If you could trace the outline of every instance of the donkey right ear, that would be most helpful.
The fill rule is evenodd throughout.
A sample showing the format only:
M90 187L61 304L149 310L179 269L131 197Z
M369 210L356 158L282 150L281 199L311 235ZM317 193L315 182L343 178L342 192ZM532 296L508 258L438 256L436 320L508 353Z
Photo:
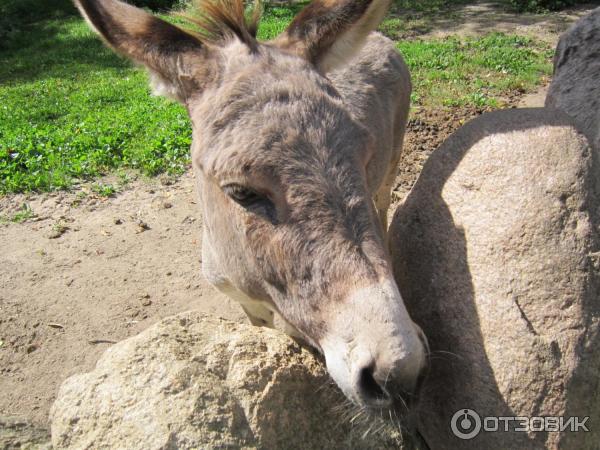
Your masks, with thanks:
M309 5L305 7L284 32L274 40L275 45L297 54L311 62L320 70L325 73L337 68L346 63L360 50L370 32L376 29L389 8L391 0L313 0Z
M90 25L112 49L145 66L150 72L152 84L157 94L167 96L184 103L193 92L200 90L214 77L210 69L212 65L207 63L210 51L200 40L177 27L147 13L140 9L117 0L75 0L76 6Z

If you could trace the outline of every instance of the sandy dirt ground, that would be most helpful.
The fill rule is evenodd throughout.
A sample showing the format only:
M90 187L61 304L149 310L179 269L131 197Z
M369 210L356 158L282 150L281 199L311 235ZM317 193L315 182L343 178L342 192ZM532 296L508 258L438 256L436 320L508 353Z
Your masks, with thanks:
M201 212L197 204L192 174L188 173L176 181L161 179L133 181L113 198L100 198L85 186L73 192L32 195L16 195L0 198L0 216L10 216L27 203L36 216L22 223L0 223L0 439L4 430L24 429L30 424L43 429L47 426L48 412L61 382L72 374L91 370L102 352L111 344L138 333L164 317L190 309L197 309L234 320L246 320L240 307L216 292L201 276ZM394 195L396 204L405 197L430 153L453 131L483 110L468 109L455 111L421 111L414 114L410 122ZM583 14L583 9L565 15L547 36L553 43L571 21ZM545 93L544 89L532 95L510 100L514 106L542 106ZM474 24L474 19L459 25L448 25L447 33L490 31ZM507 31L519 31L517 24L506 19ZM484 13L474 14L478 24L482 24Z
M0 287L0 341L0 412L6 416L25 416L40 424L44 424L59 382L73 373L90 370L107 346L137 333L163 317L189 309L197 309L236 320L243 319L242 311L226 298L214 293L201 274L201 220L194 189L192 176L188 174L171 186L163 186L159 182L137 181L114 198L104 199L91 195L82 200L76 192L5 198L0 201L0 211L9 215L26 202L38 217L21 224L0 226Z

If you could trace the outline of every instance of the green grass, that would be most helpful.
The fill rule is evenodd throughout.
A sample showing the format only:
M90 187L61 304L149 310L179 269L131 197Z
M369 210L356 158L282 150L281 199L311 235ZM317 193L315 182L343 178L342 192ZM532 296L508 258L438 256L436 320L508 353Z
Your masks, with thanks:
M78 17L43 21L29 25L0 52L0 193L66 189L83 180L91 180L110 172L133 169L149 176L165 173L178 175L189 166L190 124L184 108L167 100L151 96L144 71L134 67L105 48ZM527 90L538 84L542 76L550 73L551 48L523 37L492 34L479 39L403 40L397 44L411 69L414 87L413 103L425 107L498 106L506 93L518 90ZM259 38L268 39L280 33L302 6L267 6L259 33ZM384 23L383 30L392 36L401 32L393 18ZM115 195L105 186L99 195ZM442 5L443 0L431 0L428 5ZM405 0L416 8L420 2Z
M282 33L295 16L303 7L310 2L304 1L288 6L277 6L266 4L264 8L263 15L260 24L258 38L264 40L272 39Z
M68 188L76 181L90 179L118 167L134 167L149 176L163 172L180 173L186 168L191 138L190 124L184 108L165 99L150 96L145 73L119 58L103 46L79 18L48 22L32 26L11 48L0 53L0 192L11 192Z
M409 65L413 82L413 104L431 108L443 106L455 106L500 107L506 95L516 91L523 92L530 90L540 83L541 78L551 74L551 66L550 62L553 52L549 46L526 37L496 33L491 33L484 37L463 39L453 38L430 40L418 40L399 42L397 46Z

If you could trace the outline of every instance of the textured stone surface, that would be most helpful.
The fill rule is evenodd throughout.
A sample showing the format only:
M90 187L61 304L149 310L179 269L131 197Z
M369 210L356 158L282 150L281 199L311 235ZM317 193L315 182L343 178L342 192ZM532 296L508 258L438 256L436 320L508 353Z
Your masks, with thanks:
M580 128L588 134L596 147L600 147L600 6L577 22L566 32L561 36L556 51L554 63L554 76L546 100L546 106L560 108L573 117Z
M139 335L113 346L100 359L94 371L69 378L62 386L51 412L53 445L57 448L188 449L194 448L337 449L360 448L398 448L395 432L372 434L365 440L361 440L361 427L352 427L348 421L342 419L342 396L332 385L326 371L317 358L280 332L243 325L190 312L164 320Z
M572 120L560 111L540 108L501 111L484 115L463 127L434 152L406 201L396 211L391 228L391 245L397 281L413 319L423 328L431 344L431 369L421 393L419 428L432 449L521 449L546 448L597 449L600 441L599 331L600 303L600 177L600 156L571 125ZM459 440L451 434L450 421L455 411L469 407L483 416L589 416L589 433L501 432L480 434L472 440Z

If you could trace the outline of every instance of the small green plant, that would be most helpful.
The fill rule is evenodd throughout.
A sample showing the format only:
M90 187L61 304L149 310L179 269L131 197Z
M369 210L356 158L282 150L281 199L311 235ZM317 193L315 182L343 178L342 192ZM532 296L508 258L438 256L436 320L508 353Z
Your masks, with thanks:
M0 224L5 224L11 222L16 223L20 223L24 222L29 219L37 217L37 216L33 211L30 205L24 202L21 207L17 212L10 216L0 215Z
M29 219L36 217L36 215L33 211L29 204L25 203L24 202L20 210L11 217L10 221L16 223L21 223Z
M97 194L102 197L111 197L115 195L117 191L117 190L113 185L109 184L100 183L96 183L91 186L91 190Z
M83 201L88 195L87 191L81 190L76 193L75 198L70 204L71 207L76 208L80 206Z
M122 169L117 171L117 175L119 179L118 184L120 188L122 188L126 186L134 180L135 178L132 174Z
M64 222L60 220L59 220L52 226L52 230L61 233L67 230L68 228Z
M48 235L49 240L50 239L55 239L59 238L65 233L69 230L69 227L65 224L63 220L59 220L55 223L54 223Z

